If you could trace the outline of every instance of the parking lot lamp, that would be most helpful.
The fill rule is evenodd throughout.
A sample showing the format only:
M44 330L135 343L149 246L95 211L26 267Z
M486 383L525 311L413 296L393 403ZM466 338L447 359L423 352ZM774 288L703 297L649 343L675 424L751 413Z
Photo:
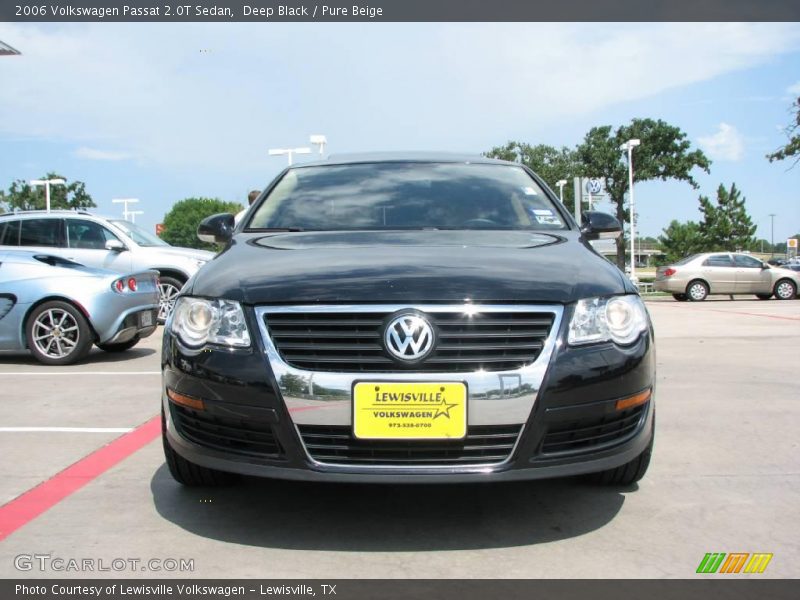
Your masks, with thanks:
M34 188L41 185L45 185L46 208L46 212L50 213L50 185L62 185L66 183L65 179L57 178L52 179L40 180L31 180L30 185L34 187Z
M271 149L267 152L270 156L287 155L288 159L288 164L290 167L293 163L293 156L296 154L311 154L311 149L307 147L303 147L301 148L291 148Z
M8 56L19 55L21 54L18 50L1 41L0 42L0 56Z
M128 208L128 204L136 203L140 202L138 198L115 198L117 199L112 199L112 203L123 203L123 219L127 221L132 213Z
M635 271L635 226L634 219L635 215L634 200L633 169L632 155L633 149L641 144L640 139L630 139L620 146L620 150L627 153L629 185L630 228L631 267L630 278L636 285L637 281Z
M563 179L556 182L556 185L559 189L559 197L562 204L563 204L563 189L566 184L567 184L567 180Z
M310 136L310 144L319 146L319 153L320 155L324 154L324 149L327 143L327 139L325 135L318 134Z

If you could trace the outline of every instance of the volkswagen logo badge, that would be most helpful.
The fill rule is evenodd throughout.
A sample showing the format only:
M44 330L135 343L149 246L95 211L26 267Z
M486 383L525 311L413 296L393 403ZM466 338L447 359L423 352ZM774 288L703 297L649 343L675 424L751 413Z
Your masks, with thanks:
M432 350L434 346L434 330L428 320L416 313L406 313L397 316L388 322L384 335L384 343L392 357L405 361L418 361L426 357Z

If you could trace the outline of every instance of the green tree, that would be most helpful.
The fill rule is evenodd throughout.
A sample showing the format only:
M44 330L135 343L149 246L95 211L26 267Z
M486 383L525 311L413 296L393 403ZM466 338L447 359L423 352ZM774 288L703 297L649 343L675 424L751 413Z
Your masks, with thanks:
M686 134L678 128L661 120L643 119L633 119L630 124L622 126L614 131L611 126L594 127L586 135L583 142L577 147L577 158L582 164L584 175L603 179L609 199L616 205L616 216L622 224L628 222L628 212L625 200L628 189L628 172L627 157L619 147L628 140L634 138L641 140L641 145L634 150L634 183L658 179L685 181L697 189L698 185L690 173L695 167L709 172L710 160L698 149L693 150ZM616 263L622 269L625 264L625 250L624 237L617 238L617 250Z
M717 191L716 203L712 203L707 196L700 196L699 201L703 219L700 225L700 231L706 242L708 249L712 251L721 250L735 251L751 248L755 243L754 235L757 227L753 223L745 208L745 199L734 183L728 190L721 183Z
M794 121L787 126L785 130L788 140L786 144L772 153L767 155L769 162L784 160L790 158L795 158L793 166L800 160L800 96L792 104L791 110Z
M187 198L176 203L164 217L164 230L160 237L172 245L178 246L216 250L216 245L202 242L197 238L196 231L198 226L203 219L217 213L237 213L243 209L241 204L234 202L228 202L215 198Z
M659 238L659 246L664 255L663 263L668 264L676 261L686 256L705 251L706 248L705 241L700 231L700 225L693 221L682 223L674 219L663 231L663 234Z
M50 172L40 179L67 179L66 185L50 185L50 209L70 209L70 210L91 208L96 206L90 195L86 192L84 183L76 180L70 183L67 178L54 172ZM7 192L0 192L0 207L10 212L16 210L44 210L46 206L46 194L44 186L32 187L28 181L18 179L13 182Z
M526 165L538 175L558 194L556 182L562 179L567 179L571 183L564 187L564 203L571 212L574 206L574 194L571 182L573 177L581 175L580 166L574 150L564 147L560 149L544 144L533 145L514 141L510 141L503 146L494 147L484 154L488 157L517 162Z

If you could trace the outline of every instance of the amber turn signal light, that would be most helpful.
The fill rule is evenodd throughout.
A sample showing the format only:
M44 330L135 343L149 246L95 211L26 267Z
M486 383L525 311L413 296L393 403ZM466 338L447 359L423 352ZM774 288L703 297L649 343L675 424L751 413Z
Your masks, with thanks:
M615 406L616 410L623 410L643 404L649 400L651 396L651 389L647 389L643 391L631 396L618 400Z
M196 410L204 410L204 404L203 400L179 393L167 387L167 397L173 402L179 405Z

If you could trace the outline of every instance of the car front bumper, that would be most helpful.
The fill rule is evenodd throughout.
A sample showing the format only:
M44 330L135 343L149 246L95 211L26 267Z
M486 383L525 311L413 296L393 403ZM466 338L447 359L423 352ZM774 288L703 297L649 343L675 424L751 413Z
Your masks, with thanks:
M531 406L523 418L513 417L506 423L470 424L470 428L517 427L518 434L507 458L494 464L435 464L427 465L335 464L317 459L307 444L308 415L301 405L289 408L261 340L256 340L252 349L187 352L168 330L164 331L162 404L166 439L177 453L197 465L238 474L299 480L390 483L455 482L532 479L568 476L613 469L630 461L647 448L653 438L655 403L655 352L651 330L646 332L633 344L625 348L609 343L574 348L560 342L566 334L566 318L555 331L557 342L543 365L543 376ZM203 411L189 411L168 399L167 390L203 401ZM649 400L633 409L617 410L617 402L649 390ZM336 412L326 413L318 410L320 426ZM337 422L337 432L350 431ZM251 312L247 317L255 326L255 317Z

